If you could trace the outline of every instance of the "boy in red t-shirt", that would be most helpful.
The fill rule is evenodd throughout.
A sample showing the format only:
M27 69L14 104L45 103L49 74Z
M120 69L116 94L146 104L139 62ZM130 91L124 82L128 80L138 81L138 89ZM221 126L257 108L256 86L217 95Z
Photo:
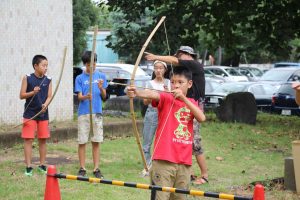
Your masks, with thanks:
M150 176L152 184L165 187L172 187L184 189L188 188L190 180L192 161L193 126L193 121L194 117L199 123L205 121L205 116L199 108L197 103L194 99L186 97L187 91L192 85L192 74L187 67L175 67L170 76L172 93L138 90L133 86L129 86L127 89L127 93L129 97L138 97L152 99L152 106L157 107L158 111L158 125L155 137L152 160L152 166L150 170ZM170 193L158 191L153 191L151 194L151 199L157 199L161 200L172 199L185 199L185 195L183 194Z

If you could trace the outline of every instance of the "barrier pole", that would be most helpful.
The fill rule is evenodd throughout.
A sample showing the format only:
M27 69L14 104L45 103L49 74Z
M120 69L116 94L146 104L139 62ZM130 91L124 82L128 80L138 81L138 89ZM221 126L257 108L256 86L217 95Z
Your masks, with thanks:
M169 187L164 187L139 183L126 182L115 180L108 180L96 178L92 178L79 176L71 175L67 175L59 173L58 175L57 173L53 175L49 174L47 175L49 176L53 176L56 178L72 180L85 181L85 182L96 183L108 184L112 185L128 187L135 188L153 190L165 192L177 193L191 195L196 196L200 196L216 198L222 199L235 200L253 200L253 198L251 197L235 196L237 195L227 194L221 193L207 192L196 190L188 190Z

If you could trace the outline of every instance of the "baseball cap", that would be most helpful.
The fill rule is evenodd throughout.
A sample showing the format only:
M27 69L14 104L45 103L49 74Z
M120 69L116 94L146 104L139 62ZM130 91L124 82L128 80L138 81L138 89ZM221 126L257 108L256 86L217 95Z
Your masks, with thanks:
M193 57L195 57L193 58L197 57L197 53L195 53L193 48L189 46L179 46L181 47L177 50L176 55L180 52L188 53L189 54Z

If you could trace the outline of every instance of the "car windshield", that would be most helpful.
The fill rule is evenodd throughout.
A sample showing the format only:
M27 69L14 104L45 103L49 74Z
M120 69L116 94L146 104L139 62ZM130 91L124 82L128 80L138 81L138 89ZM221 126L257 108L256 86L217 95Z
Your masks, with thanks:
M236 70L237 69L227 68L224 70L232 76L243 76Z
M259 77L263 75L263 72L261 70L254 68L248 68L248 70L254 74L254 75Z
M215 93L225 93L227 94L236 92L240 92L245 91L246 87L247 87L246 85L234 83L235 84L229 83L230 84L225 83L215 89L214 92Z
M205 75L214 75L210 70L206 69L204 69Z
M287 81L291 74L291 71L289 70L270 70L268 71L264 74L263 75L260 80L263 81Z

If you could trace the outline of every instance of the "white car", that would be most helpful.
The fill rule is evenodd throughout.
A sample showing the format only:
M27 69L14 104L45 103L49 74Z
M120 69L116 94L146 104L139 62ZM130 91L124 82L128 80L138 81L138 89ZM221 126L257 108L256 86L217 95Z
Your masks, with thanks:
M249 81L259 81L260 77L265 73L263 71L257 68L253 67L237 67L237 70L243 75L247 77Z
M132 75L134 69L134 65L130 64L108 63L97 63L96 66L96 70L97 70L105 74L108 82L112 81L117 83L124 84L130 84L131 75ZM150 76L143 70L138 66L136 72L135 81L135 85L142 87L145 87L147 81L151 80L151 76ZM121 96L125 95L124 90L126 86L122 85L116 85L108 85L107 90L107 99L109 99L111 94L112 95ZM85 71L85 66L84 66L80 68Z
M208 67L204 67L205 72L207 70L217 76L224 78L226 81L227 82L247 82L248 80L248 78L240 73L235 68L226 66L210 66Z

